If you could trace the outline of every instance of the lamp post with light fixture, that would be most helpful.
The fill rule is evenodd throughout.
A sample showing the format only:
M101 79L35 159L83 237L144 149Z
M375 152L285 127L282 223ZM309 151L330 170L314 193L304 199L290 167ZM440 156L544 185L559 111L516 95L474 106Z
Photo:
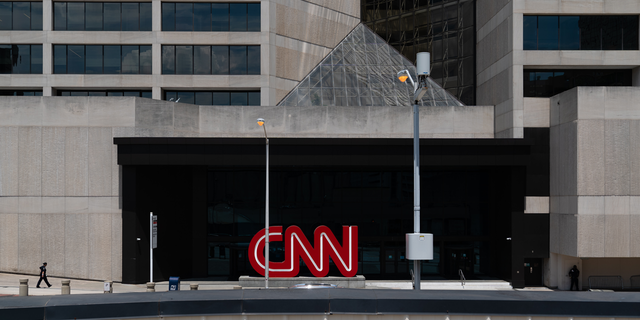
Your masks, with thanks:
M257 118L257 124L261 127L263 127L266 141L266 184L265 207L265 289L269 288L268 284L269 276L269 140L267 135L266 128L265 120L262 118Z
M417 82L414 82L408 70L403 70L397 73L397 78L404 83L407 79L410 80L414 90L413 101L413 125L414 131L413 135L414 189L414 234L407 234L407 259L414 260L414 290L420 290L421 264L421 260L433 259L433 239L431 234L420 234L420 172L419 149L419 111L418 104L427 91L427 80L430 70L430 53L424 52L417 53L417 61L416 65L417 73ZM431 241L430 248L428 244L429 240Z

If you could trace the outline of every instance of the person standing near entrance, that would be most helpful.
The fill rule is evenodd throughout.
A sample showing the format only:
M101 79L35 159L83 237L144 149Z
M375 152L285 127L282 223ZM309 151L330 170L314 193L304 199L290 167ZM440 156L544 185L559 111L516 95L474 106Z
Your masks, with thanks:
M48 287L50 287L52 286L48 281L46 274L46 268L47 264L45 261L42 266L40 268L40 278L37 284L36 288L40 288L40 283L44 280Z
M571 279L571 284L570 291L573 291L574 283L577 291L579 291L578 283L578 279L580 272L577 267L575 264L571 270L570 268L569 275Z

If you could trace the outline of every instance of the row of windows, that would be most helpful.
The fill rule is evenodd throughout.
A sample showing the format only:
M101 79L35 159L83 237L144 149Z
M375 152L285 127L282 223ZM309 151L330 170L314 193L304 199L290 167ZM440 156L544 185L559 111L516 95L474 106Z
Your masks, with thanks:
M101 31L152 31L152 2L53 2L54 30ZM162 31L260 31L260 3L162 3ZM0 30L42 30L42 2L0 2Z
M42 45L0 45L0 74L42 74Z
M0 90L0 96L42 96L42 91L35 91L15 90Z
M260 106L260 91L250 91L246 92L240 91L165 91L165 100L200 105L221 105L225 106L232 105L241 106L245 105L256 106Z
M590 69L580 70L573 69L569 70L524 70L524 97L550 97L575 87L580 86L632 86L632 70L623 70L618 69L608 70Z
M127 46L109 45L53 45L54 63L54 74L151 74L152 70L152 47L148 46L126 45Z
M232 75L256 75L260 74L260 46L162 46L162 74L195 74Z
M523 37L523 50L638 50L639 44L638 34L639 20L637 15L633 16L524 16Z
M56 93L57 96L114 96L135 97L152 98L152 92L149 90L144 91L128 90L96 90L92 91L70 90L58 90Z
M124 3L110 2L54 2L54 30L75 30L98 31L152 31L152 7L151 3L144 3L128 2Z
M0 2L0 30L42 30L42 2Z
M162 31L168 31L260 31L260 3L162 3Z

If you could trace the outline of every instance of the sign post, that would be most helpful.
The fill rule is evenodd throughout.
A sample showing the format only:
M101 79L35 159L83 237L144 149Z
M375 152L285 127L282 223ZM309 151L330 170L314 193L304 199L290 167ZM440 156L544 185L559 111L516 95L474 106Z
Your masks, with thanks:
M157 216L150 212L150 282L153 282L153 249L157 248Z

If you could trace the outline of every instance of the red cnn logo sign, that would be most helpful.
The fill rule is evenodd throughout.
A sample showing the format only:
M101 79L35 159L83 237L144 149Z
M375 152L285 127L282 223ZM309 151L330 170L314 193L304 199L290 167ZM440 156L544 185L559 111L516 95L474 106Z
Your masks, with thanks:
M314 240L315 248L311 245L298 226L289 226L284 234L285 248L285 260L281 262L269 262L269 277L293 277L298 275L300 258L302 258L314 276L323 277L329 273L329 258L331 258L343 276L352 277L356 275L358 263L358 231L357 226L343 226L343 238L341 246L331 231L327 226L318 226L314 233ZM252 238L249 248L250 263L257 272L264 276L265 272L265 259L264 255L265 239L265 230L263 229ZM283 241L282 226L270 226L269 242Z

